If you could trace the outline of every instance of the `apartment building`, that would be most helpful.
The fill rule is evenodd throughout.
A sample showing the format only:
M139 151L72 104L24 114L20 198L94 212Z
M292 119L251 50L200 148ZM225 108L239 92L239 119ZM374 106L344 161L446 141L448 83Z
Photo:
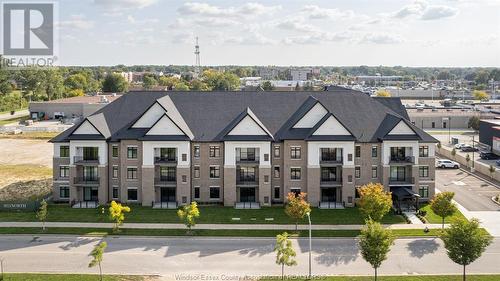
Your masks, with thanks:
M284 203L289 192L306 192L310 204L324 208L353 207L357 196L356 188L370 182L380 182L400 198L426 200L434 195L434 168L436 140L410 122L405 109L398 98L372 98L362 93L348 89L344 91L323 92L135 92L124 95L53 139L54 149L54 200L68 202L75 207L93 207L113 200L158 208L173 208L196 201L202 204L220 204L242 208L255 208Z

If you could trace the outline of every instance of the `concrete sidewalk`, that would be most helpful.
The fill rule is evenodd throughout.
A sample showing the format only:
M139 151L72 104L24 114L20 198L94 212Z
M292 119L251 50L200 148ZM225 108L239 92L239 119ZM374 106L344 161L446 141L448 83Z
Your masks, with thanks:
M265 224L198 224L192 229L226 230L224 229L239 230L295 230L295 225ZM142 223L141 223L124 223L120 228L137 229L185 229L186 225L180 224ZM68 222L46 222L46 227L88 228L113 228L113 223L90 223ZM441 228L441 224L395 224L383 226L393 229L425 229L426 227L430 229L437 229ZM360 230L364 225L312 225L312 230ZM41 227L41 222L0 222L0 227ZM308 225L299 225L298 230L309 230Z

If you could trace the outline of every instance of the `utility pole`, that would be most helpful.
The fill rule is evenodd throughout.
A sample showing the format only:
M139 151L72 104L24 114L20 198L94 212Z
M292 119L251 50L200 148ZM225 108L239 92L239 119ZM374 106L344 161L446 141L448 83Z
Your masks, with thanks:
M195 51L194 54L196 55L195 72L195 78L198 78L200 74L201 67L200 56L200 50L198 41L198 37L196 37Z

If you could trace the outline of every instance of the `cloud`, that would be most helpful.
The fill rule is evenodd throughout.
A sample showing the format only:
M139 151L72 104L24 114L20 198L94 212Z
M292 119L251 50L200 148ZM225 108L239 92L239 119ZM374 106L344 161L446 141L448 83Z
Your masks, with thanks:
M91 20L87 20L85 16L83 15L72 15L71 14L70 19L58 22L57 25L58 26L62 28L66 28L83 30L87 30L93 28L95 23Z
M93 0L93 2L97 5L107 9L114 10L124 10L129 9L144 8L154 4L159 0Z
M392 34L386 33L368 33L370 34L365 34L363 38L361 39L360 43L364 43L383 44L396 44L401 43L404 41L400 36Z
M446 6L429 6L424 12L421 16L422 21L423 20L433 20L450 17L454 16L458 13L458 9L452 7Z
M281 9L281 6L267 6L257 3L247 3L241 6L237 7L233 7L223 8L206 3L192 2L188 2L183 5L178 9L178 13L182 15L192 15L208 17L249 17L267 14L271 14L275 11Z
M421 0L417 0L410 4L405 6L396 12L392 13L392 17L401 19L406 18L411 16L415 16L419 19L424 20L435 20L455 16L459 11L458 9L453 7L442 5L429 5L428 1Z
M356 14L351 10L342 11L338 9L334 9L322 8L316 5L307 5L303 7L303 12L308 18L313 19L340 19L353 18Z
M292 44L318 44L328 42L334 42L349 41L353 39L353 34L349 32L340 32L336 33L326 32L315 32L310 34L299 36L292 36L286 37L281 41L285 44L291 45Z
M159 21L159 20L155 18L143 19L137 19L131 15L128 15L127 18L128 23L136 25L149 24L158 23Z
M281 29L294 31L305 32L312 32L319 31L317 27L314 26L307 23L306 22L303 17L289 17L278 21L274 23L274 26Z

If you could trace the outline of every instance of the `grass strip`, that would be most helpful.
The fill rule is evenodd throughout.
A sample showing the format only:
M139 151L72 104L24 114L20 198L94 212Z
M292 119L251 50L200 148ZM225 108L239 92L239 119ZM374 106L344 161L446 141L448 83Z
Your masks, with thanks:
M90 274L45 274L23 273L5 273L2 280L17 281L94 281L99 280L99 276ZM153 277L140 276L120 275L103 275L103 281L137 281L154 280Z
M382 281L462 281L462 275L420 275L418 276L378 276L377 280ZM330 281L373 281L374 276L338 276L320 277L316 276L313 280ZM467 275L467 281L496 281L500 280L500 275ZM267 277L259 280L262 281L281 280L281 276L277 276L273 277ZM293 278L294 281L304 281L309 279L299 278ZM292 278L284 278L287 279L292 280Z

